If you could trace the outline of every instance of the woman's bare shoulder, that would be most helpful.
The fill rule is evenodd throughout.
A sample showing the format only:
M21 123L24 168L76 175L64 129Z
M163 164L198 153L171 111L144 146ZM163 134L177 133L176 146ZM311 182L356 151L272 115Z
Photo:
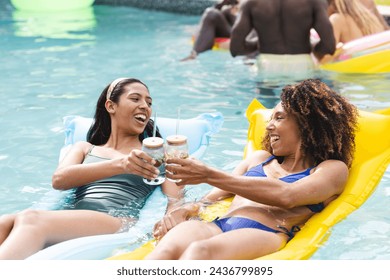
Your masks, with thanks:
M347 165L343 161L331 159L330 160L326 160L322 162L313 169L314 174L315 173L320 173L328 178L332 177L336 177L342 180L347 180L347 178L349 174L349 170Z
M91 143L84 141L78 141L73 145L72 150L75 151L81 152L85 155L89 152L93 145Z
M344 15L339 13L335 13L331 15L330 16L329 18L334 28L335 26L341 29L344 27L347 22L347 17Z
M328 167L337 168L348 169L347 165L343 161L334 159L329 159L324 161L319 164L318 164L317 168L320 167Z
M264 150L258 150L254 152L249 156L247 157L247 161L253 163L259 163L265 160L271 156L272 155L268 152Z

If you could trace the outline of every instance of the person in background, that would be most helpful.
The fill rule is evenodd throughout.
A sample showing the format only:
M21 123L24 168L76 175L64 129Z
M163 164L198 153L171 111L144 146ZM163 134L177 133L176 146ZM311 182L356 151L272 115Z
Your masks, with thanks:
M385 31L386 29L383 22L360 1L340 0L328 0L328 10L329 18L333 27L334 34L335 38L336 48L341 49L344 44L350 41L358 39L366 36ZM333 55L327 55L320 59L320 63L326 63L333 60L338 54L338 51Z
M328 54L333 54L335 50L335 41L331 24L327 14L327 4L322 0L243 0L240 4L239 12L231 33L230 52L233 57L250 54L257 50L259 53L256 58L257 70L264 80L271 79L275 77L284 79L289 76L295 81L313 77L313 71L315 64L311 56L312 52L319 59ZM313 48L310 39L310 32L312 28L318 33L320 40ZM256 31L258 40L246 41L246 36L250 33L253 28Z
M374 0L360 0L361 3L371 12L377 17L384 27L386 31L387 30L389 29L389 26L383 15L379 12L378 8Z
M223 0L215 5L215 6L207 8L204 12L201 18L199 30L194 42L193 48L189 56L185 57L180 61L185 61L194 59L201 53L212 49L214 45L216 39L220 40L221 48L228 48L229 40L231 32L231 29L235 21L238 8L239 0Z
M0 216L0 259L23 259L50 245L67 240L85 236L125 232L136 223L139 212L146 200L156 187L143 183L143 178L154 179L160 171L154 166L155 160L141 150L143 139L153 135L153 122L150 118L152 110L152 98L146 85L139 80L131 78L120 78L107 85L98 99L93 124L87 133L87 142L83 141L77 142L60 162L52 177L53 188L60 190L75 189L75 200L70 209L49 211L28 209L14 214ZM182 188L167 179L162 186L163 193L169 197L167 211L177 202L181 200L183 195Z
M355 136L358 112L356 107L321 81L310 79L293 85L285 85L280 97L280 101L273 110L262 141L263 149L255 152L242 161L231 174L206 165L195 159L173 159L167 161L168 178L182 180L180 184L195 184L206 183L216 187L199 202L186 204L173 210L156 224L154 231L155 238L159 241L155 249L145 259L254 259L282 249L306 221L315 214L323 210L326 206L343 192L348 176L348 169L352 163L355 146ZM211 222L206 222L190 218L196 216L202 203L208 204L229 196L234 196L227 213Z

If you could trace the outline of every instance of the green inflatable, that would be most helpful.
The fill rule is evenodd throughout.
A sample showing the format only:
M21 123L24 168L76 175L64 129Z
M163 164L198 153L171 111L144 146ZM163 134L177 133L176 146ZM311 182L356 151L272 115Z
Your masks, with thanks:
M93 4L94 0L11 0L12 5L18 10L33 11L40 12L38 11L47 12L51 12L71 10L75 10L84 8L89 7Z

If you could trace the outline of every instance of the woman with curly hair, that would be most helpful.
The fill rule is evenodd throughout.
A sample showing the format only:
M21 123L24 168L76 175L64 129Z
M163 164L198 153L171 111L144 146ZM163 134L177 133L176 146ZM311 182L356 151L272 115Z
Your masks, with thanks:
M322 211L328 204L342 193L348 177L348 169L351 165L355 146L355 131L357 124L358 110L343 97L334 91L321 81L309 79L294 85L288 85L282 90L280 103L276 105L267 126L263 141L264 149L255 152L239 164L231 174L206 165L196 159L176 159L168 160L168 177L182 180L180 184L192 184L207 183L216 187L200 201L188 204L173 210L156 224L154 234L159 241L154 251L145 258L150 259L253 259L282 249L306 221L316 213ZM234 195L231 205L226 214L208 223L190 218L196 215L202 203L208 203Z

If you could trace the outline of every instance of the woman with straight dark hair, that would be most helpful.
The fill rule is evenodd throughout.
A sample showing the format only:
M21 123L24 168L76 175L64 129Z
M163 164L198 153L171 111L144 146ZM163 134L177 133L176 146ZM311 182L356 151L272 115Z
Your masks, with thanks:
M50 245L75 238L94 235L125 232L136 223L140 210L156 187L143 182L143 178L152 179L157 177L159 170L154 166L155 160L142 151L142 139L153 135L153 123L151 119L152 108L152 98L146 85L139 80L131 78L121 78L115 80L104 88L98 100L93 124L87 135L87 141L81 141L76 143L62 160L53 175L52 184L55 189L63 190L74 189L74 201L66 209L53 211L28 209L16 214L3 215L0 219L0 259L23 259ZM182 190L174 183L167 180L162 184L162 191L169 197L167 211L178 201L182 198Z

